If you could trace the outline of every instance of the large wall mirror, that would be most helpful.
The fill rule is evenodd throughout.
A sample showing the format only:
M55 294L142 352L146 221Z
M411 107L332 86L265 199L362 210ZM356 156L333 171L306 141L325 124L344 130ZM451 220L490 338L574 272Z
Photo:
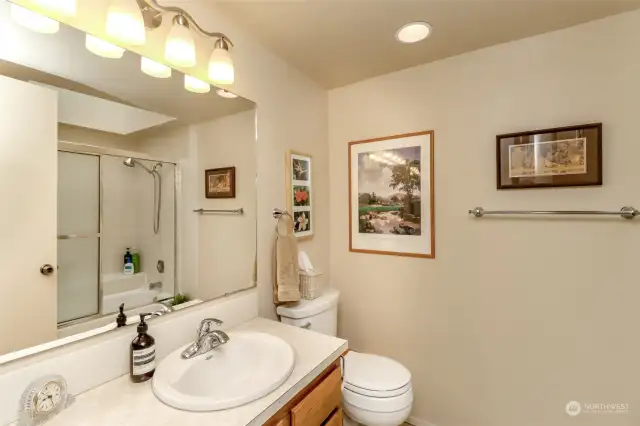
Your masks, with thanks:
M137 54L108 46L76 29L62 25L56 34L42 34L29 30L12 19L12 4L0 1L0 31L3 40L0 49L0 219L0 297L4 303L0 315L0 363L34 352L33 347L45 348L114 329L120 306L134 323L137 312L148 311L163 315L255 285L256 227L256 194L255 103L141 58Z

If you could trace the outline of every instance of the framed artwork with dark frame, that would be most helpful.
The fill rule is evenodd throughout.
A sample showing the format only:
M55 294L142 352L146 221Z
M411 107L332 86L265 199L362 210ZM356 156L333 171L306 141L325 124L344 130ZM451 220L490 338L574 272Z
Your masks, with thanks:
M224 167L222 168L211 169L205 170L205 195L207 199L228 198L236 198L236 180L235 167Z
M497 189L509 189L584 186L595 186L603 184L602 159L602 123L591 124L498 135L496 143L497 167Z
M434 131L426 131L351 142L348 146L349 200L349 248L351 252L424 258L435 258L434 159Z

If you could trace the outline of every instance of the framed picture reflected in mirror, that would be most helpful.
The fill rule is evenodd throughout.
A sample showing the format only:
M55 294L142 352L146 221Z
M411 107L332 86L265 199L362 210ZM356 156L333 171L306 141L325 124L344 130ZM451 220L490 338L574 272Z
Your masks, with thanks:
M212 199L219 198L236 198L236 172L235 167L222 167L224 168L209 169L205 171L205 192L206 198Z

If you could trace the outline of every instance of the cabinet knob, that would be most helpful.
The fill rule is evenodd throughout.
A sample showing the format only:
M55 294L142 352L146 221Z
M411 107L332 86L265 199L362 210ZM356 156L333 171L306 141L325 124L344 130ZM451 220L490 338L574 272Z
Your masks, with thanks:
M40 270L41 274L48 276L49 275L53 274L55 269L54 268L52 265L48 264L45 264L41 266Z

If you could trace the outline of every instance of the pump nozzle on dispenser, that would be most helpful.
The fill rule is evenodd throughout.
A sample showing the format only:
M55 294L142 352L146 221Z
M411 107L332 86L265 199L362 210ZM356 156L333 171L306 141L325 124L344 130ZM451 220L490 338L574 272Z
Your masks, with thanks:
M122 303L119 307L120 312L116 320L117 324L117 328L123 327L126 326L127 318L127 317L124 313L124 303Z

